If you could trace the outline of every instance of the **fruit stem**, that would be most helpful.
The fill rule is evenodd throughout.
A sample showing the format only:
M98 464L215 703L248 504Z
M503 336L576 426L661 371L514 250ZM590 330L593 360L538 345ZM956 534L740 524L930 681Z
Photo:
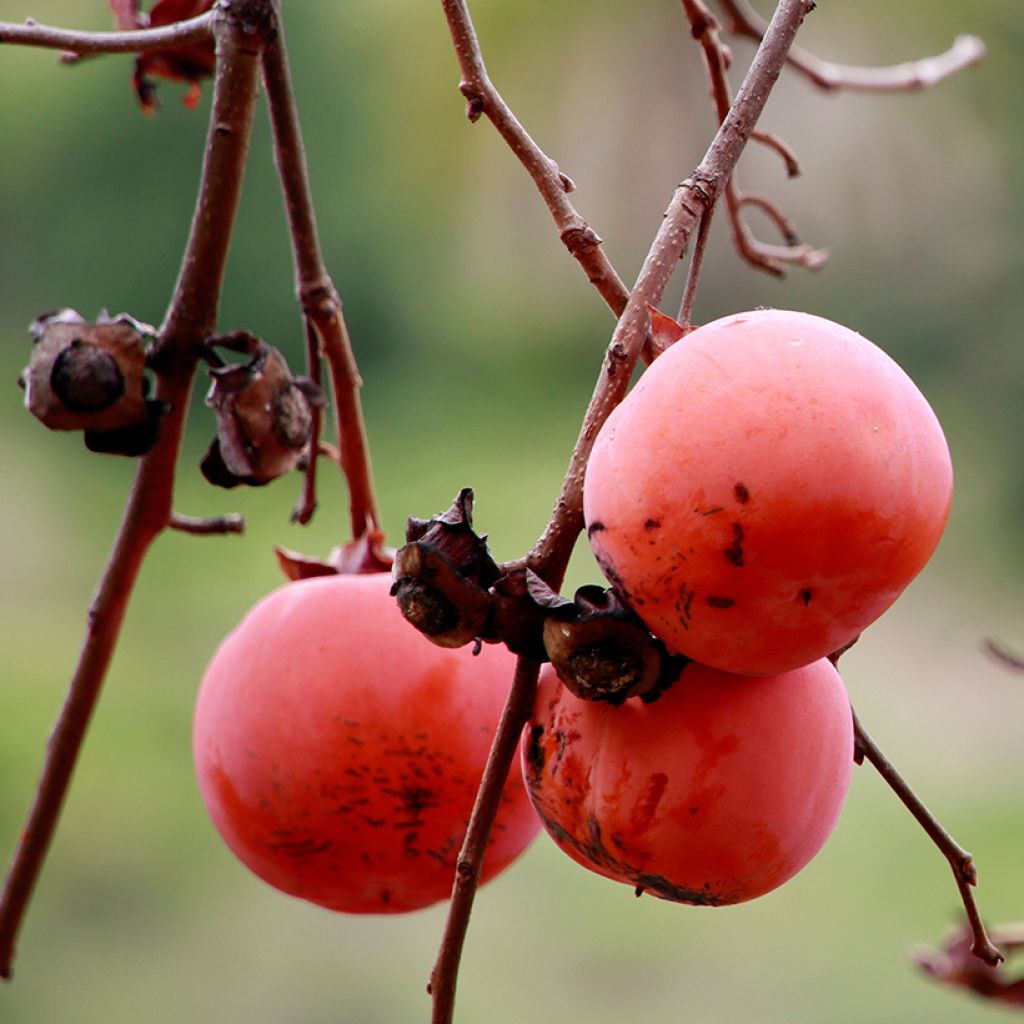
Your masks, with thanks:
M328 365L335 398L341 467L349 489L351 532L356 540L371 530L380 531L380 518L372 480L371 461L359 393L362 383L344 316L341 299L325 265L311 195L306 158L281 25L277 38L263 53L263 72L274 142L274 151L287 214L295 267L296 289L307 327L315 336ZM306 493L300 503L299 520L316 502L309 492L319 446L311 446Z
M523 729L531 716L535 700L540 664L530 658L520 657L485 767L468 827L456 865L452 896L442 939L428 989L433 999L432 1024L452 1024L458 970L474 900L492 827L499 808L504 787L518 749Z
M973 934L972 953L985 962L994 966L1002 962L1004 957L988 936L976 903L972 889L977 883L977 875L972 856L957 843L903 778L867 732L854 711L853 718L855 737L855 758L858 763L868 760L913 816L950 864Z

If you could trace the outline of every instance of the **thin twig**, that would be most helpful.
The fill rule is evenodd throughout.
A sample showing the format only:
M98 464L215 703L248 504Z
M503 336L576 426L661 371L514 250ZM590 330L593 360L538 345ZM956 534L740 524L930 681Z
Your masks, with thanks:
M972 953L987 963L993 966L1003 961L1003 956L987 934L974 898L972 887L977 884L977 875L972 856L958 844L933 815L864 729L854 711L855 748L858 760L868 760L905 806L947 860L952 870L973 934Z
M294 256L297 293L307 322L316 333L329 368L335 398L342 469L349 487L351 533L355 540L371 530L380 531L380 518L373 486L371 464L359 393L362 384L338 293L324 263L310 191L307 165L283 38L280 34L278 40L267 48L264 55L264 79L274 139L275 155L285 201Z
M318 505L316 484L321 442L322 412L320 405L312 405L310 409L311 419L310 437L304 472L303 485L298 502L292 513L292 521L306 526L312 519ZM307 375L319 387L322 383L322 363L319 334L308 317L304 317L307 355Z
M245 519L240 513L230 513L219 516L206 518L196 518L173 512L167 525L170 529L194 535L209 535L242 534L245 529Z
M793 228L775 204L759 196L751 197L741 191L734 174L726 185L725 200L730 230L734 245L741 258L752 266L779 277L783 276L783 264L796 264L811 270L819 269L827 260L827 253L799 243ZM700 44L711 88L712 99L719 122L726 116L732 102L727 76L727 64L724 47L719 37L720 25L702 0L681 0L693 34ZM771 245L760 241L752 232L742 216L744 205L757 205L765 211L777 226L784 224L782 229L786 246ZM774 149L782 158L791 177L799 171L795 157L789 149L772 134L754 132L753 139Z
M599 428L624 395L648 331L648 304L657 306L691 236L730 175L757 122L803 17L813 8L812 0L782 0L729 113L696 171L677 188L611 340L555 509L543 534L525 560L552 589L559 589L582 525L582 475ZM476 888L482 855L496 812L493 796L504 784L533 695L537 666L527 659L520 659L517 674L481 785L490 798L478 798L460 857L454 893L459 905L450 912L430 984L434 1000L433 1024L451 1024L458 968Z
M68 30L41 25L31 21L21 24L0 22L0 44L6 43L60 50L80 55L95 54L138 53L177 48L206 40L212 35L214 12L210 10L190 19L161 27L117 32L87 32Z
M711 204L700 219L689 265L678 317L678 322L685 332L691 329L693 307L703 263L709 231L714 212L715 205Z
M462 75L460 90L467 99L467 116L474 122L482 115L489 119L534 181L556 224L561 240L572 256L577 260L614 314L620 317L629 298L628 290L601 247L601 239L568 200L567 193L575 187L570 179L561 172L555 162L544 153L515 116L489 78L466 0L441 0Z
M972 34L958 36L949 50L931 57L884 67L873 68L845 65L824 60L800 47L794 47L786 61L820 89L883 93L915 91L933 87L945 79L981 61L986 53L985 44ZM760 41L767 23L746 0L718 0L729 20L731 33Z
M258 59L264 38L247 26L260 24L259 19L241 17L254 5L244 0L222 0L214 19L219 56L209 134L197 207L178 282L161 332L159 368L154 398L168 405L157 444L140 462L116 542L89 614L88 629L66 700L52 733L36 797L13 858L0 901L0 977L9 978L17 934L49 846L92 713L113 654L133 586L150 545L171 522L173 483L190 391L204 338L213 332L225 259L241 186L258 84Z

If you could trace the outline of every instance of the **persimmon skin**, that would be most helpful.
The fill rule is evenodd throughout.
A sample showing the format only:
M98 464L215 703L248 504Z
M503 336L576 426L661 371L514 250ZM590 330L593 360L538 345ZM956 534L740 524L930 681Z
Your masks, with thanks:
M334 910L355 913L392 913L415 910L450 897L457 857L516 660L502 647L485 647L476 658L469 649L447 650L434 646L405 621L390 594L390 574L322 577L288 584L263 598L223 642L206 671L198 698L194 723L194 758L201 794L214 824L234 854L260 878L282 891ZM508 781L483 868L483 881L493 877L521 854L540 828L518 775Z
M904 371L878 347L849 329L810 314L761 309L716 320L688 334L659 357L608 420L597 437L585 477L584 512L591 546L606 575L656 635L675 651L726 671L768 675L809 663L850 642L889 607L929 560L943 532L952 500L952 467L943 432L930 406Z
M549 665L542 670L533 719L523 732L522 767L530 795L549 835L566 854L591 871L668 900L708 907L749 901L783 884L814 858L835 827L848 789L853 763L853 728L849 700L839 675L826 658L808 666L773 677L738 676L692 662L667 692L651 705L632 698L619 706L581 700L564 688Z

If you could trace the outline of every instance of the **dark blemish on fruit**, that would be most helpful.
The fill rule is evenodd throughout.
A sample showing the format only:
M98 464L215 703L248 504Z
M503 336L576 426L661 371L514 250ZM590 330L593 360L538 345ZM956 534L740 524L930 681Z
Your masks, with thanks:
M813 595L813 591L809 588L806 588L800 591L800 597L804 605L808 606L810 602Z
M384 826L386 822L386 819L380 818L373 818L367 815L360 815L369 827L377 828Z
M689 625L689 620L691 616L692 602L696 591L688 586L685 580L680 586L678 599L675 603L675 609L679 616L680 622L684 629L688 629Z
M735 605L735 600L729 597L717 596L710 596L706 598L706 602L709 606L722 609L726 609Z
M689 812L691 815L695 815L699 812L699 808L695 806L690 808Z
M717 514L723 511L723 506L714 506L703 508L699 507L694 509L694 512L703 516L709 516Z
M723 553L727 561L736 566L741 568L744 564L744 553L743 548L744 532L740 523L732 522L733 541L731 545L724 549Z
M588 538L599 532L606 530L606 525L599 521L595 521L587 526L587 534Z
M649 518L644 522L644 529L648 531L656 529L660 527L661 523L659 519Z
M545 756L541 739L544 733L544 726L536 725L531 728L529 743L527 749L527 761L529 772L535 779L539 777L543 771L545 763Z
M734 495L735 499L739 504L744 505L750 500L750 494L748 488L741 482L737 482L734 486Z

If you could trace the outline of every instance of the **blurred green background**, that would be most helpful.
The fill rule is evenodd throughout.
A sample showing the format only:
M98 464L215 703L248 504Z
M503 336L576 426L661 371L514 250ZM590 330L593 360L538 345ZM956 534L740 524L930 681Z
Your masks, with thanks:
M880 64L942 50L962 30L983 35L991 49L986 63L924 95L883 97L822 95L793 75L781 82L762 122L797 148L806 174L792 183L768 154L748 153L740 181L779 199L810 241L832 250L826 270L777 282L739 265L718 218L696 310L700 320L761 304L807 309L846 323L880 343L916 377L946 427L959 481L952 521L934 562L844 661L844 674L865 724L980 865L979 902L990 921L1024 920L1024 682L984 657L979 643L991 635L1024 649L1024 560L1018 539L1024 458L1021 70L1024 12L1018 0L966 5L948 0L865 0L855 5L821 3L800 37L830 59ZM361 368L380 497L392 539L401 538L405 516L443 509L461 485L477 489L477 523L502 559L526 551L546 521L613 322L562 246L532 185L487 123L466 123L453 54L438 3L389 2L285 4L289 41L328 263L344 298ZM145 567L60 828L21 939L14 984L0 989L0 1020L18 1024L220 1021L296 1024L427 1021L425 988L444 908L395 919L339 917L278 895L238 867L208 824L192 778L189 732L194 691L216 643L279 578L270 549L279 543L321 555L342 538L347 513L341 484L326 473L320 513L305 531L287 522L299 480L248 493L213 491L196 467L214 429L198 393L181 471L177 507L188 514L246 513L245 538L161 537ZM25 326L41 311L63 306L161 321L187 231L210 95L191 113L167 85L157 117L141 117L130 90L130 59L103 58L62 69L52 53L0 48L0 462L3 478L0 596L0 855L5 861L19 831L134 469L127 460L87 455L78 437L48 433L24 412L15 380L30 350ZM921 980L907 959L913 945L940 940L958 919L958 900L947 865L869 769L859 770L835 837L798 879L753 905L710 911L660 903L578 869L542 836L521 862L481 893L460 980L459 1021L720 1022L978 1022L1003 1020L1004 1011ZM522 120L579 186L575 198L625 279L632 281L674 186L698 161L713 131L698 57L677 4L587 0L481 0L474 11L493 77ZM298 361L301 344L284 222L261 110L222 309L221 327L257 331ZM103 2L2 0L0 17L104 30L111 24ZM590 558L578 552L570 585L597 580ZM738 68L752 50L736 42Z

